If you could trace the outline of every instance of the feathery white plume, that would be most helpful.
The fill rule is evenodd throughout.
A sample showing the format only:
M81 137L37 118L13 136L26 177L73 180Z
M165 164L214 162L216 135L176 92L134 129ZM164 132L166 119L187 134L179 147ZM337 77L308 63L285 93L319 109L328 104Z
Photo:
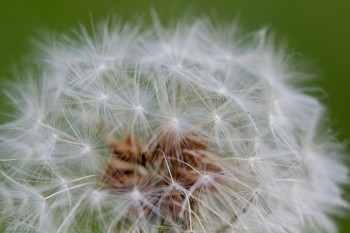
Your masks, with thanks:
M102 24L92 35L83 29L74 37L65 37L46 46L39 63L40 79L28 75L26 83L17 83L8 95L17 112L12 121L0 127L0 231L7 232L203 232L209 233L230 232L336 232L336 227L329 215L335 214L348 204L342 199L340 184L348 182L347 169L340 160L341 146L332 138L319 130L320 121L324 114L323 106L314 98L298 90L293 84L309 75L296 69L282 48L276 49L264 29L240 39L235 25L217 28L205 20L198 20L193 23L182 23L168 29L156 22L154 26L144 31L128 26Z

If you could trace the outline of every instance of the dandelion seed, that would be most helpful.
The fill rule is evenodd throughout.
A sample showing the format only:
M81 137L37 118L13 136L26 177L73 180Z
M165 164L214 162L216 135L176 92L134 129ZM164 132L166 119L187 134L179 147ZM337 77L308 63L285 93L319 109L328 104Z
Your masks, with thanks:
M102 96L101 94L100 100L104 101L108 99L108 96L103 94Z
M139 105L135 107L136 111L140 113L144 112L143 111L143 107Z
M221 119L219 115L215 115L215 120L216 122L220 122L221 120Z
M224 88L220 88L218 91L219 94L224 95L226 94L226 89Z
M142 196L139 190L135 189L134 189L131 194L132 198L136 201L140 201L142 198Z
M106 66L103 64L102 64L98 66L98 71L102 71L106 69Z
M178 123L178 119L177 118L173 118L172 121L173 125L176 125L177 127Z

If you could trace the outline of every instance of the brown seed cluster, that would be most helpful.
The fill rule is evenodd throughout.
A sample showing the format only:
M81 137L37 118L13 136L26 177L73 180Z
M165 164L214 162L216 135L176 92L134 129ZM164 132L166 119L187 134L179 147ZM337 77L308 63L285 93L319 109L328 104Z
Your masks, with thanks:
M209 156L208 146L208 142L205 137L198 133L194 132L190 132L180 137L168 132L163 132L155 139L143 146L137 139L133 138L129 135L125 141L110 143L110 147L115 156L109 163L104 176L104 182L114 195L122 195L126 193L130 193L137 188L143 196L138 206L142 206L143 213L150 213L157 211L169 221L179 221L186 224L190 211L196 208L198 200L209 192L215 192L215 185L221 182L219 177L222 172L221 166ZM204 180L209 177L210 179Z

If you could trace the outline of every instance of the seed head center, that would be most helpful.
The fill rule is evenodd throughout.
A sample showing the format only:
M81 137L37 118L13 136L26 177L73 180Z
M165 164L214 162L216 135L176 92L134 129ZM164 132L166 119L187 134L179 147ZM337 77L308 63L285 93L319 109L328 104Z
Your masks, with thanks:
M179 138L171 132L160 132L156 139L143 144L140 140L130 135L125 141L110 143L110 147L115 156L108 164L107 168L103 177L106 188L113 194L113 197L121 196L128 192L132 199L141 205L148 202L147 206L141 206L147 212L154 212L156 207L161 215L179 219L186 224L188 220L185 216L189 214L189 209L193 209L198 203L194 200L199 200L202 196L216 191L215 188L204 187L206 183L214 184L216 181L212 174L221 173L221 166L215 161L209 157L208 140L202 135L196 132L190 132L184 135ZM181 206L192 206L188 209ZM172 122L178 122L175 117ZM142 199L145 202L138 202Z

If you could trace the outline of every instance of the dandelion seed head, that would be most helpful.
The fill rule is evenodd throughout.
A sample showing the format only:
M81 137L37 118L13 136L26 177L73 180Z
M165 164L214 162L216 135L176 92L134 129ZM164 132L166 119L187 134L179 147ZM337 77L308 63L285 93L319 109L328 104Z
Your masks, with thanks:
M163 232L253 232L304 232L308 229L315 232L337 232L331 216L349 205L342 197L341 185L348 182L348 170L341 161L342 147L330 133L320 131L321 120L324 115L324 108L318 100L304 93L292 84L309 75L298 70L282 48L276 47L266 28L242 38L235 24L217 26L204 19L165 28L156 19L153 26L144 31L132 26L104 23L94 29L93 35L84 30L47 43L38 64L39 74L27 74L28 83L22 85L16 84L8 96L17 112L11 121L0 126L0 215L0 230L7 232L138 232L150 233Z

